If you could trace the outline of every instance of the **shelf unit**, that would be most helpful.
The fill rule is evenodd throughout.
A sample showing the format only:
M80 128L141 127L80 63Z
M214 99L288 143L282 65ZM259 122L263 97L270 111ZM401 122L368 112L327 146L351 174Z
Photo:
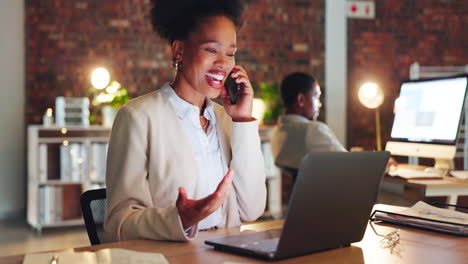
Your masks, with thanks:
M45 127L38 125L29 125L28 130L28 162L27 205L27 221L35 230L40 232L42 228L83 225L79 200L81 193L89 189L105 187L105 167L106 153L105 149L108 143L111 132L110 128L100 126L59 128L55 127Z
M110 136L110 128L98 126L85 127L48 128L37 125L29 125L28 130L28 179L27 218L28 222L38 233L44 228L83 225L79 200L81 193L89 189L105 187L105 179L94 179L96 167L91 164L94 158L93 144L107 144ZM269 139L273 126L261 126L259 131L262 139L262 149L265 159L265 170L267 175L268 199L268 210L267 214L277 218L281 216L281 182L278 169L274 164ZM78 180L63 180L61 173L61 164L60 147L77 143L83 146L88 154L83 162L89 164L83 168L85 177ZM57 204L63 208L63 213L67 211L67 219L54 219L45 221L41 216L41 211L46 207L40 190L45 187L59 187L63 189ZM47 162L46 179L41 174L41 163ZM41 145L47 145L46 151L41 150ZM105 157L103 161L105 167Z

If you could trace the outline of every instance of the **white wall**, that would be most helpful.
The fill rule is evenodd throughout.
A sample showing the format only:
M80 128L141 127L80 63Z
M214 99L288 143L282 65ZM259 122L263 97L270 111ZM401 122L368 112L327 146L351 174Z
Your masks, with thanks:
M326 0L325 20L325 89L326 87L325 96L326 114L325 121L335 133L339 141L346 147L347 119L347 30L347 0Z
M20 215L24 215L25 209L26 188L25 184L26 166L25 159L26 155L25 138L25 71L24 62L25 58L24 37L24 0L0 0L0 118L0 219L15 217Z

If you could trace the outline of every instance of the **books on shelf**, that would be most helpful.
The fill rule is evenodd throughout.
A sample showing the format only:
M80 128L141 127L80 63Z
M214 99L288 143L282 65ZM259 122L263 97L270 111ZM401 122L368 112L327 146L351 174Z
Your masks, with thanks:
M40 208L39 216L40 218L40 222L45 224L50 223L52 223L58 221L58 213L56 212L56 208L58 208L58 203L54 200L61 200L54 197L58 194L57 193L55 189L55 186L44 186L39 188L39 194L41 207Z
M108 145L107 143L93 143L91 146L90 170L90 172L89 177L91 181L105 182L106 170L106 164Z
M78 202L82 192L82 188L80 184L67 184L65 185L45 185L39 187L39 203L40 201L39 220L41 224L50 224L67 220L76 219L81 218L81 210Z
M39 144L38 153L39 182L41 183L39 187L39 222L42 224L53 224L68 220L77 219L81 218L81 209L78 201L82 193L87 190L92 189L105 188L105 183L106 161L108 144L94 142L90 144L72 142L67 145L61 144L47 144L43 143Z
M39 147L39 181L44 182L48 180L48 153L48 149L47 144L40 144Z
M38 145L37 156L37 166L38 170L37 171L38 175L36 179L38 182L43 183L50 180L60 180L59 161L58 163L60 153L59 152L59 144L54 143L50 144L42 143Z
M88 152L85 144L77 143L71 143L67 145L60 145L60 180L67 182L79 182L87 180Z
M107 151L108 143L91 143L90 148L87 144L81 143L69 143L68 145L58 144L39 144L38 153L38 181L42 183L52 180L59 180L65 182L82 182L86 181L101 182L105 182ZM58 164L55 160L59 160Z

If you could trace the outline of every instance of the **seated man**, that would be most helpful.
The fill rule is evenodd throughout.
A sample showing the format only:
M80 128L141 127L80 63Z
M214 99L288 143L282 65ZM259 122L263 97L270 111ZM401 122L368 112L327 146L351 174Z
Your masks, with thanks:
M320 98L321 93L319 84L313 76L303 73L294 73L285 77L281 84L281 96L286 109L284 115L280 116L278 123L272 133L271 141L272 151L276 164L289 172L294 178L302 158L307 154L311 152L347 151L345 149L328 126L322 122L316 121L318 116L321 105Z

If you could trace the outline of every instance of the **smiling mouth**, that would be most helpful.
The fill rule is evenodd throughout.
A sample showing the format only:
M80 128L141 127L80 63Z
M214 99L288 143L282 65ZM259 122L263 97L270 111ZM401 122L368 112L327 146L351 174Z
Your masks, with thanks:
M217 81L221 82L224 78L224 75L218 74L206 73L205 75L214 79Z
M210 86L216 89L220 89L222 87L223 81L223 80L225 76L222 74L207 73L206 72L205 77L207 81Z

